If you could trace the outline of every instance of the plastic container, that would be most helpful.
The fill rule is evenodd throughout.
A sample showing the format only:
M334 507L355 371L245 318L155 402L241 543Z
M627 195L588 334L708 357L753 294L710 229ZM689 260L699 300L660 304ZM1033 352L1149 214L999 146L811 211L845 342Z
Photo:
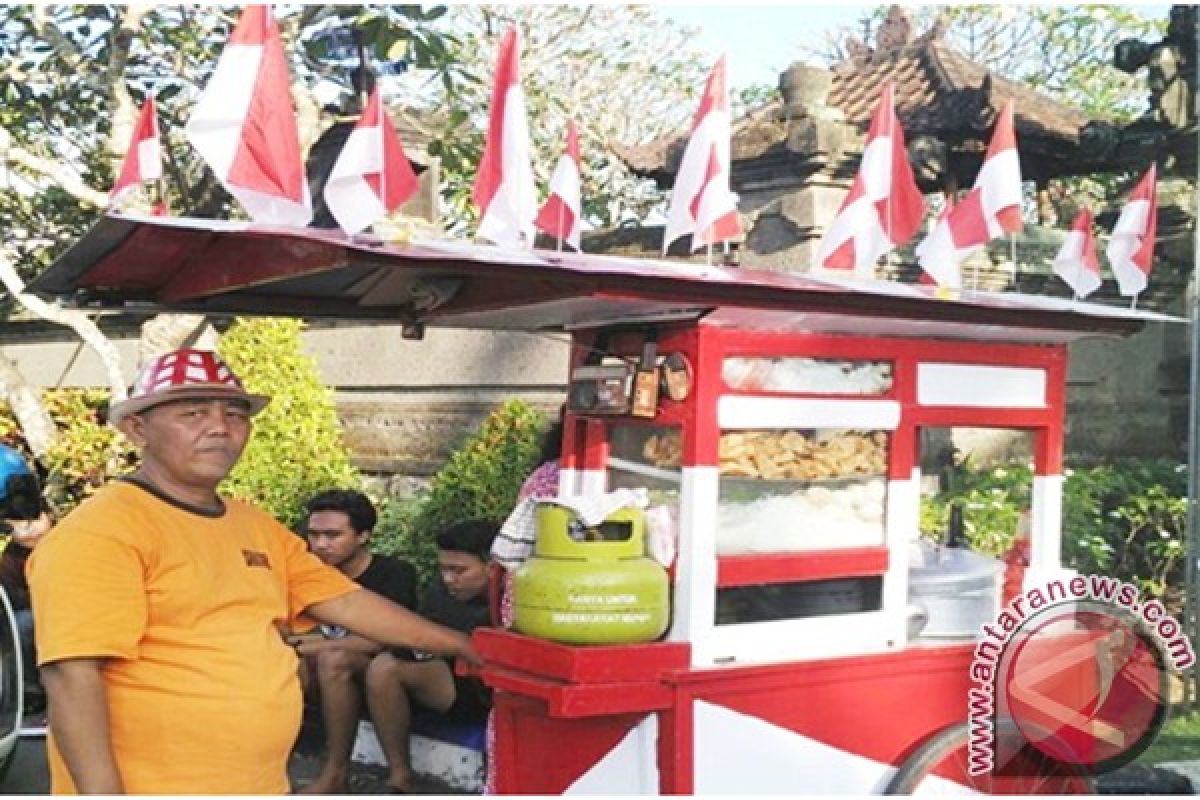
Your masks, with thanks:
M966 549L943 547L922 541L914 549L909 572L909 603L925 610L927 621L920 630L918 639L954 639L979 637L984 624L995 622L1000 609L1000 596L1005 565L1000 561Z

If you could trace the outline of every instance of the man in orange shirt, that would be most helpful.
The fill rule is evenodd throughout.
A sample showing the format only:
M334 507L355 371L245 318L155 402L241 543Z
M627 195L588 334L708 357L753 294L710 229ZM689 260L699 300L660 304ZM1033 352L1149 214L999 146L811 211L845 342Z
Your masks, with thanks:
M48 695L52 786L55 793L236 794L281 794L289 791L285 764L299 728L301 700L296 657L278 631L305 616L344 627L370 639L479 661L465 635L428 621L368 591L308 553L303 541L268 515L215 491L240 457L249 435L252 416L268 403L267 397L249 394L214 352L181 349L153 360L141 373L128 400L113 405L110 419L141 451L141 465L133 475L109 485L70 514L42 540L30 561L29 572L42 677Z

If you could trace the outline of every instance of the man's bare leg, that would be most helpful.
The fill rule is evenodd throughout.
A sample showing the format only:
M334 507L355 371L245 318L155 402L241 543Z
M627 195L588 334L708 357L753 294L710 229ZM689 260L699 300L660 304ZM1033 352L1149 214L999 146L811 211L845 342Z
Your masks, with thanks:
M413 702L437 711L444 711L450 708L455 698L454 682L449 666L442 660L411 662L398 659L388 653L381 653L372 660L366 671L365 686L367 706L389 768L388 785L401 790L409 790L412 777L409 743Z
M321 705L326 744L325 758L321 772L313 782L299 791L303 794L345 794L347 790L346 782L363 697L357 679L366 670L369 655L347 650L333 649L320 652L316 657L316 675L321 694Z

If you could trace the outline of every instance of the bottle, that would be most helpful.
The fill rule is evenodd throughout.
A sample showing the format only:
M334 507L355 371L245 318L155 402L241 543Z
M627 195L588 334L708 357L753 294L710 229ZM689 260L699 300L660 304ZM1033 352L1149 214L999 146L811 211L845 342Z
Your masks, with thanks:
M966 539L963 509L961 503L954 503L950 508L949 518L945 543L945 547L967 549L969 546Z

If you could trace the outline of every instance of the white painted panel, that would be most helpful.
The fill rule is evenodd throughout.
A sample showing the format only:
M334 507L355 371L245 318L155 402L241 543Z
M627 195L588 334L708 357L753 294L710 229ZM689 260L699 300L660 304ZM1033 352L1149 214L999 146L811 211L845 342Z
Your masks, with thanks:
M895 767L830 745L799 733L712 703L699 700L694 703L694 789L696 795L722 795L738 797L750 794L784 794L792 796L853 795L879 795L896 772ZM975 794L961 785L933 776L918 786L915 795Z
M644 718L611 750L568 788L563 794L571 795L659 795L659 772L657 764L657 744L658 736L657 715L651 714Z
M882 652L903 647L905 643L898 620L902 618L902 609L895 612L875 611L797 619L714 626L702 649L693 648L693 665L736 664L753 664L820 659Z
M1031 571L1053 572L1061 568L1062 504L1064 479L1062 475L1034 476L1032 490L1031 527Z
M564 497L578 495L579 476L577 470L570 468L562 468L559 472L559 478L558 495Z
M716 561L715 550L716 513L719 475L717 467L684 467L682 471L680 505L680 528L671 624L667 640L692 642L692 665L711 663L702 657L713 626L715 610Z
M578 471L578 476L576 482L578 489L578 493L583 495L604 494L607 490L607 471L603 469L583 469Z
M884 577L882 606L890 619L889 639L900 641L907 639L908 571L909 552L911 545L919 536L920 474L919 469L913 469L911 478L906 481L892 480L888 485L886 516L886 542L889 553L889 565Z
M901 411L899 403L889 400L839 399L817 399L723 395L718 400L718 424L721 429L852 428L893 430L898 427Z
M719 794L734 797L750 794L776 794L803 795L848 794L865 795L878 793L894 771L891 767L861 756L844 751L757 718L704 701L694 703L694 790L697 795Z
M1042 408L1046 407L1047 377L1044 369L961 364L920 363L917 372L917 403L926 406L955 406L1009 408Z

